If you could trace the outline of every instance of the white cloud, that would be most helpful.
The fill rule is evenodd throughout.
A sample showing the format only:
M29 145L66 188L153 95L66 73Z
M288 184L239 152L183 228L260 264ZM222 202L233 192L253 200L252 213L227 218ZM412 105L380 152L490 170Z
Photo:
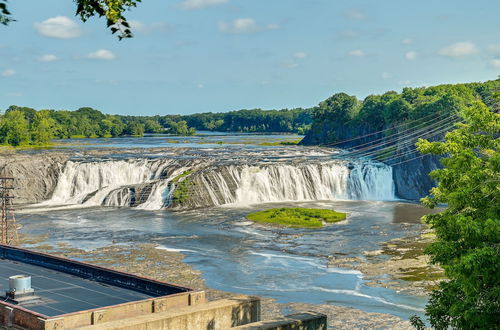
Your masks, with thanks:
M362 57L366 55L362 50L353 50L348 53L351 56L358 57Z
M413 40L409 38L403 38L401 42L406 45L408 45L413 44Z
M299 64L293 61L289 61L285 63L285 66L290 69L293 69L298 67L299 65Z
M132 33L136 33L149 34L157 32L168 32L172 28L169 24L165 23L152 23L148 24L135 20L129 20L130 28L131 26Z
M259 25L254 19L250 18L241 18L233 20L232 22L219 22L219 30L224 33L241 34L247 34L259 32L269 30L274 30L279 29L279 25L275 24L270 24L263 26Z
M203 89L205 87L204 84L199 83L198 85L197 83L197 88L199 89Z
M38 58L36 59L41 62L50 62L57 61L59 58L56 56L52 54L47 54L36 57Z
M192 10L205 8L222 4L229 2L229 0L186 0L180 3L180 8L186 10Z
M359 33L353 30L344 30L337 33L337 37L344 39L353 39L359 36Z
M390 73L386 72L382 72L381 77L384 79L388 79L392 78L392 75Z
M16 71L12 69L7 69L3 71L2 71L1 75L4 77L8 77L12 76L16 74Z
M488 62L489 66L493 68L498 69L500 68L500 59L494 59Z
M438 52L438 53L443 56L454 58L457 58L464 57L478 53L478 50L474 43L470 42L459 42L443 48Z
M295 58L299 59L303 59L307 57L307 54L304 52L296 52L294 55Z
M93 59L106 60L112 60L116 58L116 55L112 52L109 50L104 49L100 49L87 55L87 58Z
M350 9L344 12L344 16L354 20L365 20L367 17L361 10L357 9Z
M275 30L280 29L280 28L279 24L272 23L267 25L263 28L266 30Z
M415 51L410 51L406 53L405 54L405 58L408 60L415 60L417 57L417 52Z
M500 56L500 45L491 45L488 47L488 51L495 56Z
M40 23L35 23L34 26L38 33L44 36L53 38L62 39L69 39L79 37L82 33L80 26L73 20L65 16L58 16L56 17L50 18Z
M18 92L8 92L4 94L7 97L19 97L23 95L22 93Z
M117 85L118 83L118 81L113 79L97 79L94 81L98 84L109 85Z

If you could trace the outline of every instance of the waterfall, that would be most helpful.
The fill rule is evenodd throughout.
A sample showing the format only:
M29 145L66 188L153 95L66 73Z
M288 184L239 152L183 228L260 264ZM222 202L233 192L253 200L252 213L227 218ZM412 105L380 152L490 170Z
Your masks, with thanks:
M240 185L236 191L236 203L249 204L264 202L291 201L325 200L344 199L348 197L346 182L347 184L349 173L347 167L335 164L326 165L318 164L299 166L288 165L270 166L265 168L253 167L244 167L241 172L240 179Z
M349 189L350 199L361 200L391 200L395 199L395 191L393 179L392 167L383 164L359 163L354 163L350 173L350 177L348 191Z
M115 206L129 206L134 201L142 200L144 194L148 184L152 185L162 177L162 173L168 168L170 162L164 160L160 161L138 160L131 160L81 162L69 161L60 176L58 182L51 199L44 203L49 205L70 204L98 205ZM143 185L143 187L130 187L134 185Z
M158 209L170 206L180 208L203 207L228 204L236 205L286 201L304 201L350 199L355 200L390 200L395 198L391 168L382 164L365 162L351 163L338 160L307 164L282 164L278 163L262 165L215 165L210 162L201 162L197 160L188 160L182 163L169 159L133 159L129 160L113 160L78 162L69 160L62 172L51 199L43 203L52 205L73 204L115 206L132 206L144 209ZM193 170L187 178L190 182L189 189L189 200L181 205L171 201L172 194L179 182L173 179L188 170Z
M297 165L287 165L251 166L247 165L239 166L230 166L209 175L204 175L199 179L199 183L192 193L197 199L193 201L194 207L202 207L208 198L213 205L231 204L244 205L267 202L295 201L334 200L344 199L359 200L391 200L395 199L392 177L392 171L390 167L380 164L360 163L356 164L332 163ZM229 188L234 185L234 189Z

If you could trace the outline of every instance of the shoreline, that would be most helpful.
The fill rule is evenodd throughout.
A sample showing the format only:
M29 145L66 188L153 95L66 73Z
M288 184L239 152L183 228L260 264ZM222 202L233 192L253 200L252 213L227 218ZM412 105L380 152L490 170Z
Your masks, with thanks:
M425 229L418 235L393 239L381 244L381 249L363 252L364 256L362 258L356 257L352 258L334 257L329 257L329 267L339 267L353 269L357 270L363 273L367 285L375 287L383 287L392 289L399 293L400 292L415 296L426 297L429 293L444 277L442 269L437 266L431 264L428 256L424 254L424 249L433 241L433 235L429 229Z

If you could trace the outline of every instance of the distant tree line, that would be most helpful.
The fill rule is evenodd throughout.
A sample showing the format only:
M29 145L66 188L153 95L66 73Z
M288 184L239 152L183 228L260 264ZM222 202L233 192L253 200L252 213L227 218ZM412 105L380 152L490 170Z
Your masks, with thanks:
M189 125L199 130L221 131L234 132L270 132L293 133L304 134L309 129L312 122L312 109L308 109L296 108L297 109L267 110L258 109L233 111L222 113L201 113L183 116L182 117Z
M146 133L169 133L177 135L190 135L195 134L195 129L188 127L185 121L172 121L163 122L145 117L137 117L109 115L88 107L81 108L75 111L59 110L37 110L27 107L22 107L13 105L8 108L3 115L0 115L0 145L21 146L33 145L37 146L50 144L53 139L104 137L133 136L142 136Z
M246 110L246 109L220 113L214 113L210 112L187 115L145 116L118 116L126 120L133 120L143 123L148 127L155 124L158 129L161 127L167 127L181 135L188 135L195 130L199 130L229 132L252 133L260 132L293 133L304 134L310 128L312 121L312 109L306 109L299 108L295 109L269 110L256 109Z
M75 111L61 110L36 110L32 108L12 105L0 117L0 145L22 146L27 145L48 145L52 139L113 137L126 136L142 136L146 133L162 133L187 136L196 134L196 130L202 130L236 132L279 132L304 134L312 122L312 109L276 110L264 110L258 109L233 111L225 113L204 113L188 115L125 116L105 114L98 110L88 107L79 108Z

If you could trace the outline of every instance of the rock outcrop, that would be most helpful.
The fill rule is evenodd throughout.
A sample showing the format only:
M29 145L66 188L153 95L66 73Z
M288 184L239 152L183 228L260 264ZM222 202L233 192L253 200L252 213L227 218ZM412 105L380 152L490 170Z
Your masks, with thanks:
M23 153L0 154L0 170L5 168L5 172L7 176L15 178L14 185L15 204L22 204L37 203L50 198L57 184L61 171L69 157L63 153L46 152L33 154Z

